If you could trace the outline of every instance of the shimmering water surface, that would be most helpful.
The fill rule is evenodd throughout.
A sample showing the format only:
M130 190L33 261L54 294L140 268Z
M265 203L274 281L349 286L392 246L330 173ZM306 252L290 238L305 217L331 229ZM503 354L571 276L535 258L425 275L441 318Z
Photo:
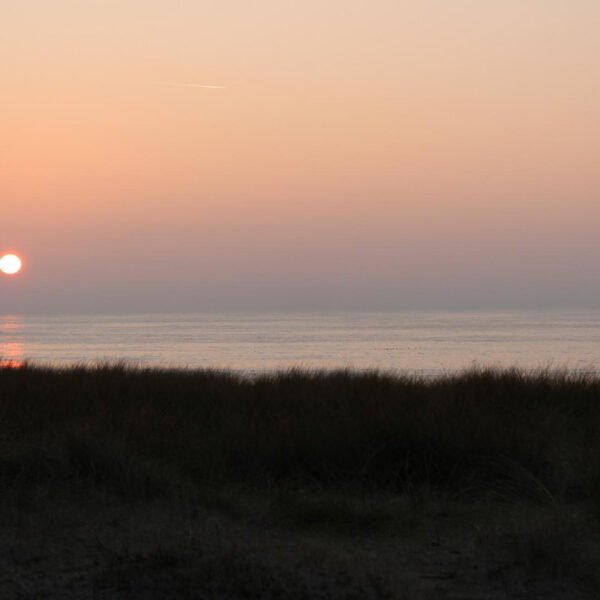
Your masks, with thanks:
M594 370L600 365L600 309L591 311L467 312L431 312L235 315L201 314L113 316L34 316L0 315L0 356L5 363L18 364L24 360L54 365L107 360L125 360L148 365L187 367L216 367L252 371L299 366L309 368L375 368L433 374L479 365L534 367L549 366Z

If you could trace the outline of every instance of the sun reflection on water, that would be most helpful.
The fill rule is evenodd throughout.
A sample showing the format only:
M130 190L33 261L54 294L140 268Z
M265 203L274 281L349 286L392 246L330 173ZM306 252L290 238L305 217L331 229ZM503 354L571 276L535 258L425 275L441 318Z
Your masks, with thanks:
M0 369L6 369L10 368L14 369L23 368L25 361L25 347L21 337L23 326L19 317L12 315L0 316Z

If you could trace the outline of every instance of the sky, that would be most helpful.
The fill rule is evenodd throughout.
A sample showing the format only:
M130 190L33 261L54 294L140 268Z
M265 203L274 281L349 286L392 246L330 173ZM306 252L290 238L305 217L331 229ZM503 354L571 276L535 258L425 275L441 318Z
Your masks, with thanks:
M183 311L357 310L594 307L600 305L600 8L598 0L302 0L88 0L3 0L0 9L0 250L21 254L25 266L19 277L0 277L0 313L88 313Z

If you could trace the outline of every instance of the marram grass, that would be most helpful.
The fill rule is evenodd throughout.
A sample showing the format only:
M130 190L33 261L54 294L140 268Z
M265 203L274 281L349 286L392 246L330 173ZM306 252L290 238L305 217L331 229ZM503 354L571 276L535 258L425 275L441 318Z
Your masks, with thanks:
M294 370L249 378L227 372L142 369L119 365L54 369L34 367L0 370L0 480L7 484L47 477L92 477L139 491L151 482L142 472L157 473L163 481L234 482L257 487L281 484L325 488L401 491L423 485L452 490L470 489L473 493L522 486L525 494L594 495L600 487L600 378L561 371L473 370L433 380L396 376L375 372L313 372Z
M530 598L582 600L598 598L600 546L600 378L563 371L473 370L433 380L374 372L311 372L295 370L246 378L230 372L141 369L117 364L54 369L30 366L0 369L0 563L5 567L0 582L1 598L245 599L333 600L467 598Z

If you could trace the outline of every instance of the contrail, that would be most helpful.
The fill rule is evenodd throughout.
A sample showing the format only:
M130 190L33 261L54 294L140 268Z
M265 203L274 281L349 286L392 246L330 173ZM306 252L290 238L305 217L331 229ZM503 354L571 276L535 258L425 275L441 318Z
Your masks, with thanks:
M208 85L193 83L188 83L171 82L164 84L167 85L179 87L195 88L210 89L226 89L226 86L214 85Z

